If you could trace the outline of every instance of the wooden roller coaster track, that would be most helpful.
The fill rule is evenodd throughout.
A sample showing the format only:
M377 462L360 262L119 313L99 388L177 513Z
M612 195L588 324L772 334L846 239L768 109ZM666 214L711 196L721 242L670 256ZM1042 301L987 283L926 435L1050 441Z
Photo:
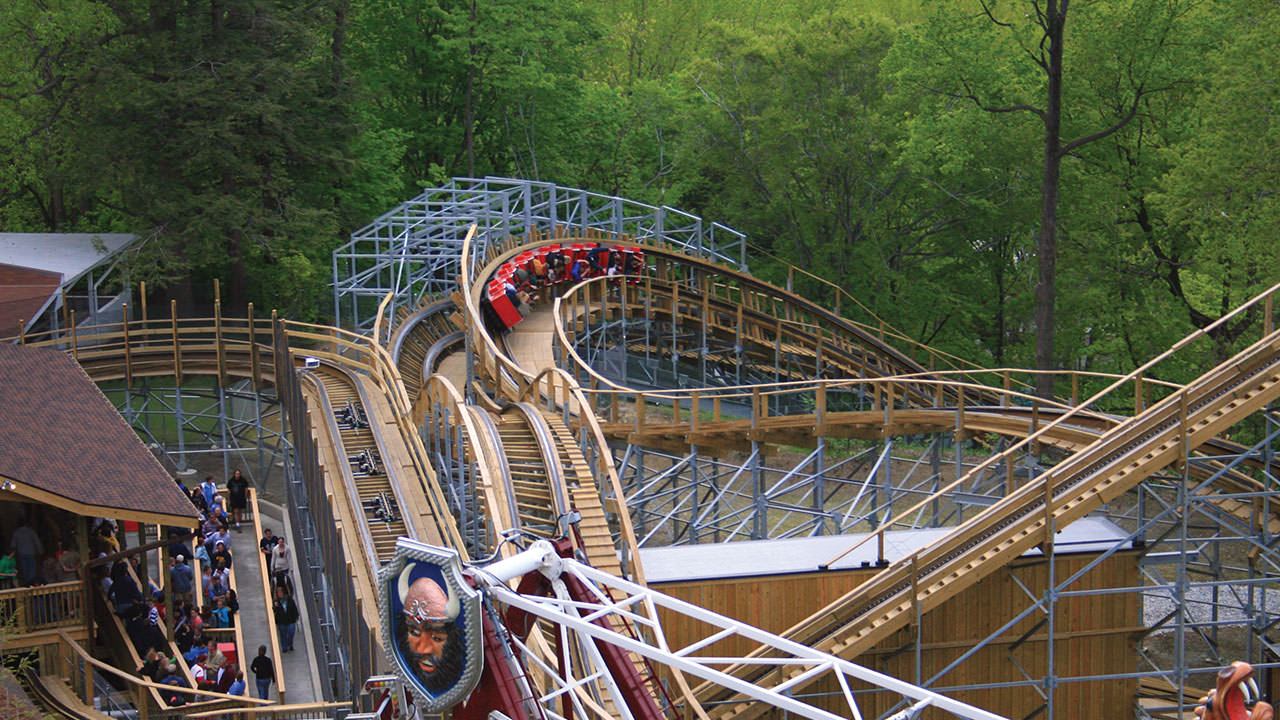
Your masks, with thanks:
M644 280L645 312L657 320L742 339L747 356L786 352L814 374L856 375L871 409L829 410L824 399L855 384L839 377L807 382L815 404L811 413L769 414L769 394L797 390L778 386L647 392L671 403L670 421L648 421L644 393L616 385L588 368L571 350L576 329L641 308L622 295L612 308L604 294L572 296L528 326L535 332L504 346L485 334L473 293L486 275L463 264L462 295L402 318L395 337L395 364L379 344L332 328L288 324L288 340L322 362L306 395L329 453L326 469L348 494L342 515L364 557L363 582L394 552L394 538L403 534L458 548L465 546L416 433L417 420L436 407L448 407L462 430L468 461L477 464L480 515L492 542L510 530L548 538L566 513L580 512L581 547L593 564L613 574L640 574L626 509L601 499L622 497L607 449L609 439L653 444L738 446L751 442L795 442L805 436L853 437L912 432L994 433L1054 447L1068 455L935 543L899 561L784 633L785 638L846 658L853 658L1038 544L1052 543L1053 533L1204 446L1227 447L1218 435L1280 396L1280 333L1272 332L1267 291L1266 337L1188 385L1159 387L1160 398L1151 404L1141 368L1110 386L1132 385L1133 418L1088 410L1075 398L1053 404L1023 395L1007 373L967 368L948 373L925 366L874 332L748 275L654 247L655 276ZM97 329L92 336L31 335L23 341L69 351L94 380L133 382L140 377L210 375L224 381L244 379L261 388L275 381L273 331L250 311L248 320L150 320ZM505 401L486 410L464 404L458 392L430 374L447 347L457 347L457 324L464 326L477 374L488 379ZM706 685L696 689L697 699L723 718L756 718L767 709ZM751 664L730 669L750 682L802 690L806 680ZM482 264L489 269L527 247L515 243L491 252ZM718 410L736 392L749 417L723 417ZM1217 481L1248 489L1248 477L1225 471ZM615 416L624 398L640 411L626 423ZM699 412L707 399L717 408L709 420ZM889 521L865 542L882 542ZM1186 468L1187 477L1203 477L1204 469Z
M944 428L955 423L955 415L968 413L966 430L1028 437L1073 453L1068 458L953 531L942 540L890 566L869 581L785 633L785 637L843 657L855 657L923 613L969 587L1035 545L1052 542L1053 533L1206 444L1227 445L1216 436L1280 396L1280 336L1272 334L1184 388L1166 388L1166 396L1151 406L1147 402L1141 369L1111 386L1133 382L1135 418L1126 419L1063 405L1055 408L965 407L967 397L1007 397L1009 388L984 388L971 395L966 390L931 393L904 391L911 383L936 380L916 366L909 377L898 379L886 373L883 408L864 413L821 412L772 418L760 410L768 405L752 401L751 417L723 420L716 409L713 421L699 420L698 390L670 394L672 423L645 423L644 395L636 396L637 420L629 423L604 423L600 426L613 438L643 443L665 436L672 444L697 444L719 436L786 442L806 430L832 436ZM667 303L651 299L642 306L649 316L698 330L717 320L741 334L744 310L756 306L745 294L712 300L714 283L696 277L695 300L682 308L680 283L669 283ZM586 300L556 309L559 360L578 374L585 369L594 393L613 393L610 412L617 412L616 394L635 391L612 384L566 352L573 329L610 314L606 292L597 293L598 309ZM698 699L717 706L716 716L748 719L766 711L757 705L731 702L733 696L702 687ZM736 670L753 682L802 690L806 679L742 666ZM491 379L502 384L501 371L513 377L522 370L496 347L479 364L492 369ZM1219 482L1249 484L1249 477L1227 472ZM688 399L688 421L681 421L679 394ZM933 407L910 407L910 397L932 400ZM815 356L825 340L815 334L800 343L812 342ZM1205 477L1205 468L1187 469L1188 476ZM511 255L510 251L490 259L489 268ZM1270 328L1270 296L1267 292L1265 327ZM625 288L617 305L626 313ZM858 366L865 377L870 363ZM574 406L579 415L596 415ZM1250 507L1232 511L1247 516ZM656 284L646 278L646 290Z

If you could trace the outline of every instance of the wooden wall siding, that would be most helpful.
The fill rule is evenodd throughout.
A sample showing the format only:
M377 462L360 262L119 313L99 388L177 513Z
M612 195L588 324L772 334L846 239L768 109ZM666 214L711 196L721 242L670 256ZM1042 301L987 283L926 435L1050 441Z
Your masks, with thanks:
M922 677L917 677L914 650L915 627L906 628L854 661L910 682L925 681L1026 608L1032 602L1015 578L1040 597L1049 577L1047 560L1026 559L1017 561L922 617ZM653 584L656 590L777 633L804 619L874 574L874 570L849 571ZM1055 675L1071 677L1135 671L1134 641L1141 628L1141 604L1136 594L1107 594L1060 599L1055 616ZM1047 672L1047 631L1044 612L1035 612L942 678L937 687L1020 681L1026 680L1019 666L1035 679ZM1069 682L1055 688L1056 717L1118 717L1130 711L1138 684L1135 680ZM1012 718L1025 718L1044 704L1038 689L1029 686L968 691L954 694L959 699ZM1108 558L1071 586L1071 591L1139 586L1138 552L1124 552ZM680 646L706 634L706 625L664 614L663 621L672 646ZM1059 583L1093 559L1093 555L1058 556L1055 571ZM890 709L893 697L867 695L859 701L864 716L875 717ZM754 648L750 642L736 640L719 642L699 654L744 653ZM836 686L812 686L806 693L837 693ZM833 701L826 709L840 711Z

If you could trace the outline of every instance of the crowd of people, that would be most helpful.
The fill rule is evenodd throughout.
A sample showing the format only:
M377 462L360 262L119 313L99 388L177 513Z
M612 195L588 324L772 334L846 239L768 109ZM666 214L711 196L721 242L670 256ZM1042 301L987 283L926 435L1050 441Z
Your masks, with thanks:
M86 525L87 539L76 542L76 524L26 508L0 548L0 591L82 579L84 571L105 596L108 611L115 615L142 662L136 673L150 681L174 688L161 696L169 705L184 705L194 698L180 689L193 687L235 695L245 695L246 670L227 658L225 633L219 642L217 630L235 628L241 605L231 581L234 553L244 550L234 538L241 533L248 516L248 480L237 469L220 489L210 475L191 490L176 481L200 513L196 528L166 528L169 563L166 588L160 587L141 564L143 553L122 553L122 542L127 536L114 519L96 518ZM284 539L266 529L258 545L270 577L272 610L277 625L281 652L292 652L300 610L294 598L293 552ZM263 645L249 667L260 698L268 699L270 687L277 677L275 665ZM39 604L30 622L49 622L55 615L66 616L79 603L69 604L55 596L33 597ZM91 562L86 564L76 547L88 547ZM176 655L181 654L191 672L185 673Z
M195 687L199 689L241 696L245 694L245 676L236 663L230 662L217 646L217 641L210 639L202 646L197 646L183 655L191 669L191 676L195 682ZM162 698L170 706L186 705L189 697L179 689L192 687L180 671L176 658L165 655L164 645L147 650L143 664L137 671L139 675L153 682L173 688L162 692Z
M82 558L76 549L75 535L57 536L53 533L42 534L36 530L34 520L29 512L10 535L6 548L0 558L0 590L24 587L34 587L80 579L79 574ZM56 536L52 543L47 541L51 534Z
M121 553L125 534L114 519L96 518L84 526L88 539L76 542L75 525L26 508L0 549L0 591L82 579L82 571L102 591L109 612L118 618L128 640L142 661L136 673L149 681L174 688L160 694L168 705L183 705L193 701L193 696L180 690L194 688L236 695L246 694L246 670L227 658L229 636L216 631L236 627L241 604L231 581L234 553L246 551L237 539L248 516L248 480L237 469L220 489L211 475L190 490L176 481L199 512L199 524L193 528L165 528L169 561L166 587L161 587L142 564L143 552ZM293 552L286 541L266 528L258 546L270 579L270 600L282 652L292 652L300 609L294 597ZM249 666L260 698L269 699L270 687L277 677L275 664L263 644ZM34 598L49 608L31 621L46 622L56 610L63 615L71 611L56 596ZM76 547L88 547L91 562L86 564ZM176 655L181 655L191 673L186 673Z
M234 553L242 550L232 538L243 532L248 502L248 481L238 469L228 478L224 493L209 475L198 486L189 489L179 483L201 515L194 532L169 528L169 590L173 595L174 619L171 627L175 644L188 665L196 688L243 696L246 685L244 670L228 660L214 630L235 628L241 604L231 581ZM175 690L163 695L169 705L181 705L192 700L177 689L190 686L182 675L176 660L165 655L168 643L158 623L165 622L163 593L157 591L144 620L138 621L135 608L142 593L130 592L127 579L122 590L107 593L117 615L130 617L125 626L134 645L147 659L137 673L158 683L175 686ZM283 538L275 538L268 529L260 546L274 585L292 589L292 583L279 580L289 576L293 560ZM261 699L268 699L270 684L276 679L274 664L263 645L250 667ZM192 561L199 561L200 573L198 583Z

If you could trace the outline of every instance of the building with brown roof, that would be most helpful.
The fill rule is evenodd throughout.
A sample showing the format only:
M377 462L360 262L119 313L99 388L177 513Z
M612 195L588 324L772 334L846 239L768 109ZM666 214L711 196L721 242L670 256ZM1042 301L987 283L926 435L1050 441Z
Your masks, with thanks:
M54 350L13 345L0 345L0 502L22 502L54 507L85 517L104 517L147 524L190 526L199 517L187 497L109 401L72 358ZM0 535L7 538L10 529L0 517Z
M121 262L138 239L136 235L117 233L0 233L0 338L18 336L20 324L26 333L54 330L66 330L73 321L76 325L117 322L122 318L122 305L130 299L130 284L126 273L127 263Z
M0 343L0 553L15 553L7 560L16 564L16 574L0 568L0 652L55 647L66 638L85 645L94 635L95 622L104 622L98 582L111 561L138 556L137 570L144 582L149 568L163 567L162 542L147 543L148 538L165 537L164 527L193 528L198 521L197 511L177 484L73 358L56 350ZM106 533L93 531L94 526L107 528Z
M38 316L43 308L58 292L63 278L59 273L0 263L0 337L14 337L20 333L20 321L27 321Z

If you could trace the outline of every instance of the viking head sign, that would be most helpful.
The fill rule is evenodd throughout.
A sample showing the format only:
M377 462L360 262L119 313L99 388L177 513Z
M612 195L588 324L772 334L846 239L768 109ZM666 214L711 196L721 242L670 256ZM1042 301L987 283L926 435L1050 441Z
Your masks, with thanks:
M382 591L383 641L394 664L409 690L422 700L422 708L432 713L454 706L468 695L478 679L482 661L479 595L465 583L456 553L402 538L397 543L397 556L378 574Z

